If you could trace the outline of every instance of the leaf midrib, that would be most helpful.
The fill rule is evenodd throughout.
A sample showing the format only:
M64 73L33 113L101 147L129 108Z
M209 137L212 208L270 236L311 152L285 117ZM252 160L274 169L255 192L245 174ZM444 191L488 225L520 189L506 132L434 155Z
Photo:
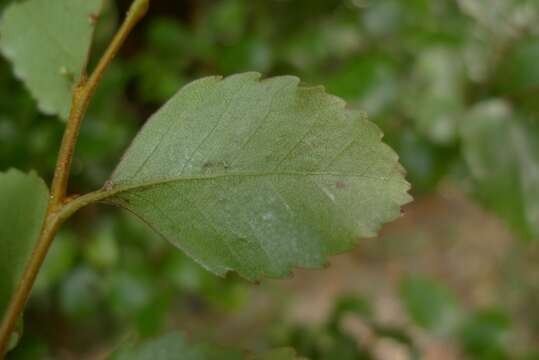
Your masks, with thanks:
M116 185L113 180L108 181L103 192L109 194L105 197L111 197L120 193L136 190L150 188L176 182L205 181L230 177L255 177L278 176L296 176L300 177L315 176L355 177L381 181L386 181L391 180L406 183L403 179L390 179L390 177L375 177L364 174L333 172L295 171L268 171L266 172L247 172L223 173L206 175L173 177L169 178L165 178L139 183L125 184L119 183Z

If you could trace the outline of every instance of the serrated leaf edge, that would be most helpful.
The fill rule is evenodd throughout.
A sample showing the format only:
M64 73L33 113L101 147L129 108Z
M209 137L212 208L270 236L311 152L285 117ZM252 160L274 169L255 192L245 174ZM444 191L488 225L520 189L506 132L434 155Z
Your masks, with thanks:
M125 209L136 216L158 234L170 243L178 248L207 270L224 278L230 272L236 272L235 270L227 267L221 272L206 265L199 259L165 236L147 221L144 216L131 210L124 200L116 196L122 192L135 191L169 182L213 179L217 177L234 176L271 176L271 173L231 173L209 176L197 176L172 178L156 180L146 184L130 185L114 184L113 180L117 167L111 177L105 184L102 190L108 194L102 197L103 202ZM380 142L378 146L382 146L384 150L391 154L390 160L394 162L398 172L405 176L406 172L400 163L398 154L390 147L382 141L384 135L377 125L367 119L365 112L348 109L346 101L327 92L324 86L300 86L301 81L298 77L287 75L262 79L262 74L254 71L225 77L221 76L209 76L191 82L180 89L179 93L188 88L204 81L223 81L232 76L249 76L252 81L263 83L264 81L277 80L281 78L293 79L296 91L311 91L315 93L320 93L333 100L334 106L344 112L350 112L359 117L359 121L376 130L379 136ZM367 238L375 237L383 225L396 219L401 215L401 207L411 202L413 198L409 193L411 186L404 178L400 181L404 184L404 191L400 200L394 199L388 206L389 215L381 219L372 232ZM311 267L303 267L291 264L286 270L285 276L272 276L262 273L258 277L248 278L248 280L257 282L264 278L273 279L279 279L293 276L294 269L320 269L328 263L328 258L354 249L360 240L356 237L349 247L344 248L341 252L326 254L322 262ZM323 172L318 173L296 172L286 172L272 173L275 175L307 176L314 175L337 175L333 173ZM122 159L129 151L134 142L126 150ZM150 118L140 131L150 122ZM339 177L344 174L338 173Z

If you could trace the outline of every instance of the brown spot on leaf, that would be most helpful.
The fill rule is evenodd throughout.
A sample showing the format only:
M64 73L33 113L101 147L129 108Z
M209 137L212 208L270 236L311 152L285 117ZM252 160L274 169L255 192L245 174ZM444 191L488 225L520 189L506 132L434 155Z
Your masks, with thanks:
M98 15L94 14L90 14L89 17L90 24L94 25L96 24L98 19Z
M346 185L343 181L337 181L336 184L336 188L339 189L343 189L347 186Z

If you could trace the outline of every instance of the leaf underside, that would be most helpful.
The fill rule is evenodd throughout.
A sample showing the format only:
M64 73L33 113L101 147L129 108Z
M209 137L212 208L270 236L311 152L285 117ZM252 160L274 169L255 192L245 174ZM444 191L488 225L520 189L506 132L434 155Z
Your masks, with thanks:
M28 0L20 2L15 2L6 9L0 21L0 50L3 54L13 65L16 76L22 80L38 103L39 110L46 114L57 115L66 119L70 109L72 88L79 79L86 64L95 26L96 20L101 8L102 0Z
M279 278L288 275L293 267L313 268L323 266L329 256L351 249L361 237L375 236L381 224L399 217L400 206L412 200L407 193L409 187L395 153L381 141L381 132L359 112L346 109L343 100L327 94L321 87L300 87L298 78L286 76L261 80L259 73L245 73L224 78L210 77L193 82L182 89L148 121L128 150L105 188L110 194L109 201L134 213L162 235L208 269L220 275L232 270L251 280L267 277Z
M4 314L5 308L13 291L18 283L36 241L45 215L48 198L48 190L44 182L34 174L25 174L17 170L10 170L4 173L0 172L0 218L4 225L0 227L0 316Z

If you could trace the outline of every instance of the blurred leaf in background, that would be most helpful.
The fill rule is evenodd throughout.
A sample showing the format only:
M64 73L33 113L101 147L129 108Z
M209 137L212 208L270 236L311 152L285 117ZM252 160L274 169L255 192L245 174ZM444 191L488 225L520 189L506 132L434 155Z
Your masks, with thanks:
M484 204L498 213L502 218L506 219L516 232L524 238L535 239L539 236L539 126L537 122L515 112L508 103L501 100L490 100L475 105L463 120L462 129L463 153L474 181L474 191Z
M435 333L443 334L447 334L454 330L455 325L458 319L458 310L457 301L454 294L449 289L439 282L419 276L410 276L402 282L400 291L402 300L407 311L411 318L419 325Z

